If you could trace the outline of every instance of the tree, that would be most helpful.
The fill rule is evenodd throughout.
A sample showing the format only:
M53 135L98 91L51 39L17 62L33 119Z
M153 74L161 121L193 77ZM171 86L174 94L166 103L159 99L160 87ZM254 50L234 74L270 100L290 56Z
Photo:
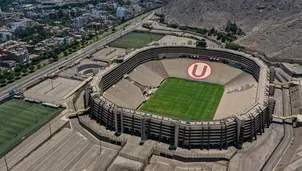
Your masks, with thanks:
M242 29L239 28L237 32L238 35L240 36L244 36L245 34Z
M6 85L6 80L4 79L0 79L0 86L2 86Z
M21 74L21 72L15 72L15 76L19 77Z
M27 73L28 69L27 71L27 68L22 68L21 72L23 73Z
M9 74L7 78L9 81L13 81L15 77L14 73L13 72Z
M91 39L96 36L94 34L90 32L88 35L89 39Z
M125 5L129 6L131 3L130 1L127 1L126 0Z
M0 84L5 84L6 82L6 80L4 79L0 79Z
M65 44L59 47L60 51L65 51L67 49L67 45Z
M2 72L3 78L7 78L10 74L7 70L5 70Z
M117 30L114 28L112 28L112 32L115 32Z
M196 42L196 47L206 47L206 41L203 39L199 40Z
M167 27L178 28L178 24L172 23L170 24L168 24Z
M116 3L117 3L121 6L123 6L124 5L124 1L122 0L117 0Z
M32 65L30 65L29 68L30 71L33 71L35 67Z
M179 26L179 29L183 30L187 30L188 28L188 26L186 25L181 25L183 26Z
M40 25L36 25L32 27L23 28L21 27L15 30L14 35L15 33L16 38L20 39L29 43L33 45L37 43L50 37L51 35L48 31L44 29L44 26Z
M55 54L60 54L61 52L59 48L56 48L53 50Z
M221 35L218 34L217 36L217 40L221 40Z
M17 66L14 68L15 73L16 72L21 72L22 68Z
M53 57L52 58L53 61L58 61L58 56L57 55Z
M163 15L161 15L159 21L161 23L165 23L165 16Z
M209 31L205 28L200 28L202 29L198 29L197 32L201 34L205 34Z
M39 56L37 57L36 57L32 59L31 60L32 63L35 64L36 64L41 61L42 58Z
M66 49L64 52L65 57L66 56L68 55L68 51Z
M226 44L226 48L235 50L239 50L244 49L244 47L238 44L230 42L227 42Z
M242 30L239 28L235 22L234 23L230 21L229 22L228 20L227 25L225 29L226 32L231 32L232 34L236 34L241 35L242 34Z
M41 65L39 64L38 63L36 67L38 68L36 69L39 69L41 68Z
M214 27L212 27L209 32L211 35L215 33L215 31L216 31Z

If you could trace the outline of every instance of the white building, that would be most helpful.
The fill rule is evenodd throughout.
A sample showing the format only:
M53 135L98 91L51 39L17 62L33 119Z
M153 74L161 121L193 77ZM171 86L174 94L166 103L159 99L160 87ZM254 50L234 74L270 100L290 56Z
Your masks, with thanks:
M24 19L24 20L17 22L15 22L11 23L11 31L13 32L17 29L21 27L25 28L28 27L34 26L36 23L36 22L30 19Z
M73 19L73 23L72 26L75 27L80 28L78 27L83 27L87 22L87 21L86 17L78 17Z
M98 9L93 9L92 12L92 16L97 17L97 18L101 17L102 13L101 15L101 11L96 10Z
M12 33L8 32L0 32L0 34L2 39L7 41L12 39L13 36Z
M118 7L116 11L116 17L119 18L125 18L127 15L127 10L123 7Z

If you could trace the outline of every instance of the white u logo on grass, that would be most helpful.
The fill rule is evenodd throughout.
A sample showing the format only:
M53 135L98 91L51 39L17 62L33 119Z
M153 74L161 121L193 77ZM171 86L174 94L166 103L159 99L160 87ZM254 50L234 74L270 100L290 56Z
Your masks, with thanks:
M188 76L194 79L202 80L208 78L212 73L212 68L210 64L203 62L194 62L196 63L192 63L187 69L187 72Z

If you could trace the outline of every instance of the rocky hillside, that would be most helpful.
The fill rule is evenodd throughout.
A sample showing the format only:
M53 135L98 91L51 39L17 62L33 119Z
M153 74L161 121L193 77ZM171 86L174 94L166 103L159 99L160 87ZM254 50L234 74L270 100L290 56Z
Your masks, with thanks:
M237 40L240 43L245 46L253 48L265 53L270 58L286 58L295 59L302 58L302 6L302 0L173 0L160 11L166 16L166 21L172 23L184 24L186 25L211 28L210 27L220 28L224 27L228 20L234 21L246 32L246 36Z

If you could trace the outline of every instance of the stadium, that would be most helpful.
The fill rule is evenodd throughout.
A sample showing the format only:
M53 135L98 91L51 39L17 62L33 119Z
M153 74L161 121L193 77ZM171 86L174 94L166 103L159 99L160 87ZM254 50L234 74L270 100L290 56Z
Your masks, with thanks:
M221 49L205 49L186 46L159 46L143 48L127 55L122 63L113 64L98 73L85 91L84 98L85 107L89 108L89 117L119 135L123 133L140 136L142 143L147 139L151 139L170 144L172 148L179 147L190 149L206 149L217 148L222 149L231 146L241 147L243 142L256 140L265 130L271 124L274 101L268 99L268 92L270 72L268 68L262 61L240 53Z

